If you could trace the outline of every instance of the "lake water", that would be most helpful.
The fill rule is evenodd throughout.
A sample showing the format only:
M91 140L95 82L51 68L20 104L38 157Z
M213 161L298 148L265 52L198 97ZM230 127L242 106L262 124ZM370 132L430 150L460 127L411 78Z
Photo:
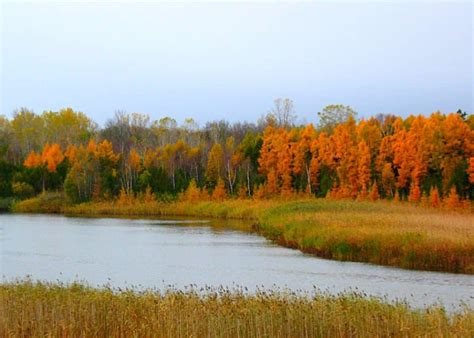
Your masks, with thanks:
M244 286L252 291L258 287L269 288L285 288L313 292L315 288L333 293L350 290L364 292L370 295L385 296L390 300L405 299L414 306L419 307L435 303L441 303L453 310L462 302L474 308L474 276L444 273L413 271L358 263L340 262L317 258L291 249L280 247L257 235L236 230L230 223L226 226L203 221L96 218L82 218L46 215L0 214L0 274L5 282L30 275L34 279L69 282L77 280L84 281L94 286L107 284L117 287L131 286L153 288L166 288L169 284L181 289L190 284L217 286Z

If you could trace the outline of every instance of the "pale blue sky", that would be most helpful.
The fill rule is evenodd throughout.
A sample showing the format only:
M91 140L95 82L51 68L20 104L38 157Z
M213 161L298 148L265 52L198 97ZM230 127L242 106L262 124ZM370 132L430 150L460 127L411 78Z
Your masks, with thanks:
M316 113L328 104L339 103L350 105L364 117L381 112L405 115L412 113L429 113L438 109L446 113L461 108L471 113L473 108L473 63L472 2L439 3L395 2L317 3L256 3L224 4L220 3L142 4L113 3L105 4L19 4L7 3L2 5L1 64L1 113L10 116L14 108L27 107L39 112L69 106L86 113L101 124L118 109L149 114L154 118L170 115L179 121L192 116L201 123L214 119L254 121L269 110L275 97L289 97L293 99L299 116L311 122L316 120Z

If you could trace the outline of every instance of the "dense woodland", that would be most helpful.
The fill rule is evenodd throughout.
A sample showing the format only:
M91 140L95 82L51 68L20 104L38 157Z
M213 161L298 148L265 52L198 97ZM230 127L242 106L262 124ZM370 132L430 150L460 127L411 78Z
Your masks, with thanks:
M230 123L224 120L211 122L201 127L191 119L187 119L181 124L168 116L154 122L145 114L118 112L101 128L85 114L69 108L56 112L48 111L38 114L26 109L16 110L11 119L0 116L0 198L26 199L44 191L63 191L72 203L137 196L169 200L186 191L190 198L222 198L229 196L264 198L302 194L324 197L360 199L377 199L382 198L417 202L428 198L435 207L444 200L474 199L474 116L460 111L448 114L436 112L428 116L411 116L404 118L382 114L366 119L357 119L357 113L347 106L337 105L328 106L318 113L318 125L296 123L292 100L276 99L273 108L256 123Z

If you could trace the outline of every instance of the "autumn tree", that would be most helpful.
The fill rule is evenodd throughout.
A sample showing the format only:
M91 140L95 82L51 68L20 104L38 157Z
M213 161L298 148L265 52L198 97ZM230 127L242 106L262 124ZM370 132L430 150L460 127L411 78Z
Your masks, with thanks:
M179 140L175 142L177 143L168 144L163 147L158 149L159 156L159 160L162 166L166 170L167 174L171 179L171 183L172 191L175 193L185 188L186 184L181 179L180 181L183 166L186 161L187 156L189 147L183 140Z
M74 111L72 108L67 108L57 111L59 112L47 111L43 112L41 116L44 126L44 136L47 142L59 144L64 150L69 145L77 145L87 143L97 128L97 125L83 113Z
M42 160L46 165L47 170L51 173L56 172L57 167L64 159L64 155L59 145L58 144L54 144L50 145L46 144L43 150L42 156Z
M444 201L445 207L449 209L454 210L460 207L460 200L455 186L452 186L447 196Z
M333 159L338 178L338 186L336 191L339 198L354 198L357 196L359 184L358 183L357 152L355 128L355 120L350 116L347 122L336 127L332 136L331 136L333 151Z
M442 124L442 129L444 145L444 151L441 166L443 177L443 187L444 191L448 190L453 183L460 188L463 184L463 169L466 158L467 159L474 155L474 130L471 130L467 124L462 119L459 114L454 113L447 115Z
M438 190L435 186L430 192L429 198L430 206L434 208L439 208L441 205L441 201Z
M361 141L358 145L358 184L360 189L359 193L359 197L363 199L367 196L368 187L370 183L370 170L371 158L369 148L365 142Z
M240 153L240 157L242 161L241 165L244 169L245 174L244 177L245 183L241 183L246 185L246 190L249 197L252 195L252 191L253 187L256 183L258 174L257 169L259 167L259 163L260 151L263 143L263 139L258 135L252 132L247 132L239 146L238 152Z
M304 177L303 181L305 181L307 190L311 195L313 188L312 188L315 184L317 179L317 175L311 175L311 165L312 157L313 153L311 148L314 140L316 139L316 132L312 124L308 124L302 131L298 141L294 143L293 152L293 173L296 175L300 175ZM315 159L312 170L316 172L318 171L317 164Z
M370 191L369 196L372 201L375 201L379 199L380 195L379 196L378 186L376 182L374 182Z
M46 142L44 136L44 121L36 114L33 111L23 108L14 112L11 122L11 126L14 137L12 147L15 154L14 159L14 164L19 164L33 151L39 152Z
M412 202L419 202L421 198L422 194L419 185L414 180L411 184L410 188L410 192L408 198L409 201Z
M219 143L215 143L212 147L209 152L206 171L206 181L210 190L217 186L218 181L222 178L223 174L224 167L223 163L224 159L223 157L224 155L222 146Z
M469 182L472 184L474 184L474 157L470 157L468 170L467 170L469 177Z
M95 146L94 155L94 165L96 168L95 181L94 183L98 191L96 191L97 197L101 197L108 196L109 198L115 195L118 189L117 179L118 173L118 163L120 159L120 155L114 152L112 143L108 140L104 140Z
M334 189L334 184L337 177L337 173L336 171L339 158L336 156L334 143L328 135L323 131L312 143L311 148L312 157L310 165L310 169L311 179L316 195L321 197L326 195L329 190L333 187Z
M292 180L293 164L293 154L292 149L295 145L290 134L283 129L279 129L278 137L278 141L277 154L276 173L280 183L279 183L282 195L287 196L291 195L293 192Z
M200 200L201 193L200 190L197 185L195 180L193 179L191 179L191 180L188 187L183 195L183 198L185 201L196 202Z
M346 106L339 104L334 105L329 105L323 108L322 112L318 112L319 122L317 126L319 130L324 131L331 134L336 126L347 122L350 118L354 119L357 117L357 113L350 106Z
M289 132L282 128L275 129L269 126L264 133L262 148L260 152L260 157L258 161L260 173L266 177L266 185L268 194L274 195L281 192L286 195L291 194L293 190L292 183L292 178L293 154L292 147L296 146L292 140L291 141L293 132Z
M225 199L226 195L225 185L224 181L220 178L218 178L217 183L213 191L212 192L212 199L216 201L221 201Z
M238 169L241 162L242 162L242 158L241 153L237 152L237 147L233 137L229 137L226 141L223 151L223 159L225 171L225 176L229 190L230 194L233 195L234 193L235 181L236 183Z
M46 180L47 172L52 173L56 172L58 165L64 160L64 156L59 145L57 144L51 144L53 145L46 144L43 149L41 155L33 151L28 156L24 162L25 167L30 168L38 168L42 173L42 186L43 192L46 191Z
M73 146L69 146L65 154L70 166L70 169L64 181L64 189L67 196L72 202L82 202L90 200L92 196L94 185L94 180L96 172L94 161L96 146L95 142L89 142L87 147L80 145L79 147Z
M135 148L132 148L129 153L127 158L125 162L122 178L122 184L125 190L128 195L132 195L134 193L134 189L138 178L138 174L142 167L141 157Z
M386 197L390 198L390 197L394 196L395 190L395 176L392 167L393 166L389 163L385 163L382 170L381 177L382 188L384 192Z

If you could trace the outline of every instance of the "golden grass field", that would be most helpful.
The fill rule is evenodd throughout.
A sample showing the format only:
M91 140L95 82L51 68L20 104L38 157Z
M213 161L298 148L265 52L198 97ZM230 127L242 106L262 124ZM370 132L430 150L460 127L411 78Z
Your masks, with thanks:
M266 237L282 245L327 258L340 260L366 262L412 269L474 274L474 214L470 212L452 212L418 206L406 203L392 203L385 201L360 201L302 198L298 199L245 200L231 199L220 201L178 201L165 203L156 201L146 202L131 199L128 204L115 201L96 202L69 206L56 205L53 211L74 215L155 216L172 216L205 217L228 219L239 219L248 221L246 230L259 232ZM51 212L50 203L27 200L16 205L14 211L19 212Z
M65 285L33 283L28 281L0 285L0 336L7 337L303 337L472 337L474 333L474 313L467 309L448 315L443 308L436 307L420 310L411 309L404 303L390 304L376 298L368 298L353 294L343 294L335 296L324 294L309 296L267 291L260 291L253 295L245 294L241 290L217 289L177 291L171 290L162 292L129 290L115 291L108 288L96 289L79 284Z

